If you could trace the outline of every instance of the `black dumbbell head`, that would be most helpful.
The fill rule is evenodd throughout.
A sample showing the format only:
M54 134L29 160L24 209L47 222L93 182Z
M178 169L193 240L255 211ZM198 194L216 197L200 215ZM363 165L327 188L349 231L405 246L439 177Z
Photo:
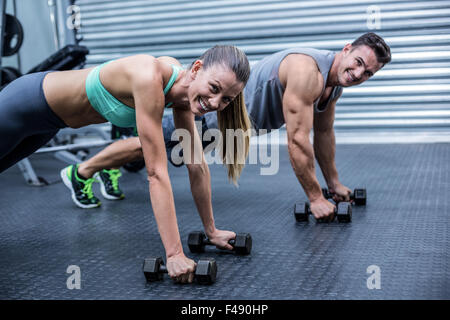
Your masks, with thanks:
M233 245L234 249L237 254L247 255L250 254L252 247L252 239L250 234L248 233L240 233L236 235L236 238Z
M366 205L367 194L366 189L354 189L354 193L353 193L355 205Z
M309 203L305 202L298 202L300 203L296 203L294 207L294 213L296 220L301 222L306 221L308 221L308 217L310 213Z
M164 264L162 259L163 258L160 257L156 258L147 258L144 260L143 267L143 271L146 278L148 282L158 281L163 279L163 272L160 271L162 265Z
M206 238L205 234L201 231L194 231L196 232L191 232L188 237L188 246L191 252L196 253L204 252L205 247L205 243Z
M201 284L211 284L215 282L216 281L217 269L217 265L216 261L212 258L208 258L210 259L202 259L198 261L195 273L195 277L198 283Z
M351 222L352 218L352 207L350 203L348 202L339 202L341 203L337 204L337 210L336 215L339 222Z
M354 201L355 205L366 205L366 200L367 196L366 189L360 188L356 188L352 194L351 194L350 198ZM322 188L322 192L324 197L327 199L331 199L333 196L329 191L327 188Z
M328 189L326 188L322 188L322 193L324 197L324 198L328 199L332 197L332 195L330 194Z

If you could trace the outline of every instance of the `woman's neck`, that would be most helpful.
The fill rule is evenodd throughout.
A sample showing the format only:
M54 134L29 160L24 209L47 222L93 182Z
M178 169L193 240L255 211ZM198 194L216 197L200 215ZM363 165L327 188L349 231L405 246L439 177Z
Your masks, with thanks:
M188 93L189 85L190 81L188 75L188 70L183 69L179 72L179 76L169 91L166 96L166 103L172 102L174 107L188 107L189 105Z

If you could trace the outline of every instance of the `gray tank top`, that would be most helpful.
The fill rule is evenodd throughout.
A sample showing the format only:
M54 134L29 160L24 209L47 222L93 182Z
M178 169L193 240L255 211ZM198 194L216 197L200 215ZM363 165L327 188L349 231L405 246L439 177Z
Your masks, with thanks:
M278 76L278 72L281 61L289 54L298 53L309 55L315 60L322 75L324 80L324 85L321 96L314 102L314 112L324 112L332 100L341 95L343 88L339 86L334 87L328 99L319 106L319 101L324 92L329 72L335 56L335 52L308 48L291 48L273 54L264 58L252 67L251 74L244 91L244 95L245 101L251 122L255 129L279 129L285 122L283 114L282 103L283 94L285 89L281 84Z

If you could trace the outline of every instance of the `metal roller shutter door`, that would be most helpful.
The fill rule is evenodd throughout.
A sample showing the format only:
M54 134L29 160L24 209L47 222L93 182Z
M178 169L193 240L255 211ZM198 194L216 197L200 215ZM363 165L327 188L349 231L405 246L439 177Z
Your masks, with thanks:
M335 128L341 132L358 132L367 131L371 134L389 131L412 132L443 135L450 133L450 1L371 0L351 1L347 0L299 1L247 0L199 1L172 0L164 1L139 0L131 1L99 1L77 0L81 10L80 44L89 47L88 65L98 64L107 60L137 53L146 53L157 56L168 55L176 57L184 64L189 64L205 50L215 44L225 43L237 45L246 52L252 64L266 55L292 46L303 46L337 51L364 32L373 31L383 36L392 49L393 61L370 80L359 86L345 89L337 107Z

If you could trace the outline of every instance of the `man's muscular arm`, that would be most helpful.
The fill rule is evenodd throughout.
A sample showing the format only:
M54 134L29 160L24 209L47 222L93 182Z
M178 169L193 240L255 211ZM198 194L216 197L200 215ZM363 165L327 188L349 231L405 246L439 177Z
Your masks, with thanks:
M283 111L286 125L288 144L288 149L292 166L297 177L311 203L311 208L312 212L316 218L332 217L334 206L323 197L320 185L315 173L315 159L314 150L309 139L310 132L313 126L314 112L313 104L315 99L319 97L322 91L323 85L323 79L313 59L307 56L291 55L286 58L280 68L280 80L284 80L286 89L283 98Z
M336 148L334 128L335 111L335 107L338 97L332 101L326 111L314 115L314 148L315 154L323 175L327 183L327 185L330 191L337 194L336 200L343 201L341 200L349 201L351 190L341 184L339 180L338 173L335 162L335 154Z
M333 129L334 121L336 99L334 100L327 109L326 111L314 115L314 149L316 157L328 186L329 188L333 188L338 181L338 174L335 162L335 151L336 149L334 127Z
M283 98L283 111L286 124L288 143L288 147L291 163L295 173L305 192L310 200L314 200L321 196L321 189L315 174L314 151L309 139L310 132L313 125L313 107L314 99L321 94L320 85L317 75L318 69L314 62L311 63L307 57L302 57L296 56L297 60L292 57L285 58L289 64L289 68L287 69L286 88Z

